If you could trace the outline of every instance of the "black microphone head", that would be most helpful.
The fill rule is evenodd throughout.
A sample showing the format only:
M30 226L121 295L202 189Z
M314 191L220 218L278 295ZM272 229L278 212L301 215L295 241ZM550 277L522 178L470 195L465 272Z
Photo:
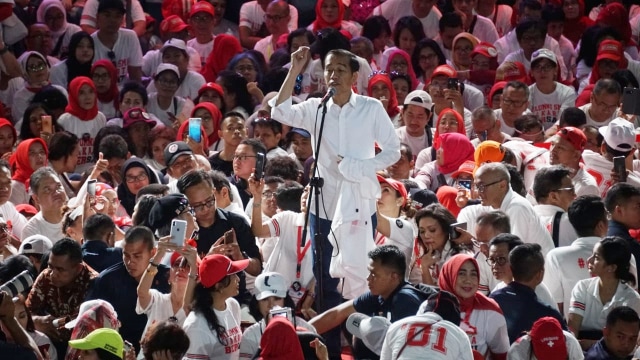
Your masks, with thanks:
M336 91L335 87L329 87L328 90L327 94L332 97L333 96L335 95Z

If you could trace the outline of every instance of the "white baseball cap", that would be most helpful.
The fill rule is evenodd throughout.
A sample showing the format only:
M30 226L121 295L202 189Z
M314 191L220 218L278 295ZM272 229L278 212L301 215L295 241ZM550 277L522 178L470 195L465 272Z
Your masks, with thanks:
M163 72L166 71L171 71L175 73L178 78L180 78L180 76L179 69L175 65L167 63L160 63L157 68L156 75L154 76L157 76Z
M414 105L419 106L431 111L432 104L432 100L430 96L426 91L420 90L414 90L408 94L405 98L404 102L404 106L410 105Z
M604 140L608 146L615 150L623 152L628 152L632 150L636 140L634 125L626 119L618 117L614 119L606 126L601 127L598 129L600 134L604 137Z
M172 47L181 50L186 53L187 52L187 48L186 44L183 40L175 38L174 38L167 40L162 47L161 50L162 53L168 48Z
M530 62L533 66L533 63L540 59L547 59L551 61L555 64L557 65L557 58L555 54L550 50L545 48L541 48L541 49L534 51L531 58L531 62Z
M50 251L53 245L50 239L45 236L38 234L27 237L21 242L18 253L26 255L29 254L38 254L42 255Z
M356 312L349 316L346 323L346 327L349 332L356 337L362 340L365 346L378 355L380 355L387 330L391 325L391 323L387 318L379 316L368 316L368 315Z
M97 299L93 300L86 301L81 304L79 308L79 312L76 318L66 323L64 327L68 329L73 329L83 314L85 313L94 307L100 305L102 305L110 309L117 318L117 313L113 307L110 303L104 300Z
M257 300L262 300L266 298L274 296L280 298L285 298L287 294L288 287L285 279L282 275L276 272L267 272L261 274L257 277L256 277L254 285L255 289L255 296Z

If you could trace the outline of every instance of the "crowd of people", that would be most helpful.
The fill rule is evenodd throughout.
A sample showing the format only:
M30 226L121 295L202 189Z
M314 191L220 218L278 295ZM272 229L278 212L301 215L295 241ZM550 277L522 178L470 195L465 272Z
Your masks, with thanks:
M164 0L24 0L0 3L0 357L10 359L190 360L209 359L583 359L594 360L639 358L640 298L638 287L640 253L640 111L635 110L640 79L640 5L637 1L437 0Z

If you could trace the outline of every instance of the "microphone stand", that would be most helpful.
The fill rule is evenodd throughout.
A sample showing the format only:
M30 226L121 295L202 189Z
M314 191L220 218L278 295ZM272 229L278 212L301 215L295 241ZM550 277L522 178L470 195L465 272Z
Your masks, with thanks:
M306 239L310 216L310 210L312 199L315 194L315 207L314 205L316 225L314 234L312 235L315 242L315 254L314 271L317 277L316 280L317 291L315 300L316 306L319 310L323 309L324 296L323 283L323 257L324 249L323 242L328 234L322 234L320 227L320 199L321 189L324 184L324 179L317 176L318 161L325 120L327 109L326 101L321 104L322 108L322 115L320 125L320 130L317 138L315 152L315 161L311 178L309 183L311 188L307 201L307 212L305 217L305 221L302 234L301 247L305 246ZM298 264L297 272L300 271L301 264Z

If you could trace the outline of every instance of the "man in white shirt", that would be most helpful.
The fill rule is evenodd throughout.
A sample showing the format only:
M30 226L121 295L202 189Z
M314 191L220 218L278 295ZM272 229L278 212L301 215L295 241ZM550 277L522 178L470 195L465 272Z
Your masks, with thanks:
M122 16L120 22L122 27L131 29L135 32L137 36L142 36L146 30L146 19L144 11L139 1L140 0L130 0L131 8L127 9L127 16ZM99 12L99 8L102 2L101 0L87 0L84 4L80 24L82 30L90 34L94 33L100 26L96 19ZM121 0L123 4L126 2Z
M362 290L368 273L366 252L374 247L371 222L376 210L375 205L381 189L374 171L385 169L400 158L400 141L396 135L391 121L378 100L354 94L351 87L358 77L359 63L356 56L345 50L331 50L324 59L325 81L328 86L335 89L333 97L329 97L320 154L315 154L318 173L324 177L321 198L312 200L324 202L320 213L311 217L311 233L314 234L317 228L333 240L344 240L345 231L349 231L349 243L355 244L360 251L347 250L348 244L340 242L341 251L337 257L332 256L334 245L329 239L322 239L322 274L315 273L319 286L323 292L323 310L338 305L342 295L337 291L338 279L333 277L329 270L331 262L341 260L354 265L348 273L342 270L345 277L345 297ZM271 100L272 116L293 127L303 128L311 133L312 139L317 138L319 129L315 122L315 115L322 100L315 98L293 105L291 99L296 79L311 55L309 47L301 47L291 55L291 67L277 97ZM375 142L383 151L375 155ZM312 241L315 250L318 239ZM310 210L315 213L313 204Z
M622 99L622 90L618 82L612 79L599 79L596 83L590 96L590 103L584 105L579 108L585 113L587 121L585 125L591 125L599 128L608 124L617 117L618 109Z
M455 11L464 15L464 22L463 27L464 31L472 34L482 42L487 42L492 44L497 41L499 37L494 24L491 20L483 16L477 15L474 8L477 6L478 0L473 0L469 1L465 0L453 0L452 4Z
M22 240L32 235L40 234L45 236L51 240L53 244L64 237L62 226L63 215L62 208L68 200L63 187L56 173L52 168L46 167L42 167L37 170L31 175L30 182L30 190L34 199L40 206L40 211L26 223L22 232Z
M442 15L436 6L437 1L433 0L389 0L384 2L380 5L374 8L372 15L381 15L388 19L392 30L400 18L406 16L415 16L421 21L427 38L434 38L437 36L438 22Z
M277 49L277 43L281 35L289 33L288 24L291 17L288 3L282 0L273 1L267 6L264 21L269 35L257 41L253 49L263 54L267 62L268 62L272 55Z
M413 154L419 154L421 150L431 146L433 141L432 137L431 128L427 126L431 116L432 100L430 96L427 92L420 90L414 90L405 97L404 105L402 111L402 118L405 125L395 130L401 143L407 144L411 150Z
M128 75L129 79L140 82L142 77L142 67L143 61L142 52L138 38L135 32L131 30L120 28L121 19L125 12L125 8L121 0L101 0L98 9L97 16L98 30L91 35L94 40L94 61L102 59L108 59L114 64L118 72L118 83L122 84Z
M568 208L568 218L579 236L571 245L554 249L547 254L546 261L546 269L543 282L547 287L559 308L564 314L568 315L572 290L577 282L591 277L587 264L588 258L592 256L594 247L607 233L608 226L607 213L604 203L599 196L590 195L577 198ZM630 270L635 276L637 273L635 259L632 255L630 262Z
M529 113L529 100L530 94L529 87L524 83L520 81L510 81L505 87L501 99L500 108L495 110L496 119L500 121L500 131L512 137L515 133L515 120L522 115Z
M241 45L245 48L252 49L259 40L269 35L265 22L265 18L267 7L271 0L255 0L244 3L240 9L239 30ZM289 16L288 27L289 31L295 31L298 27L298 11L293 5L289 5ZM273 0L277 2L278 0Z
M567 210L569 206L576 196L575 192L575 188L570 177L570 170L561 166L557 165L540 169L536 173L533 185L533 191L538 204L534 206L534 210L550 233L556 247L570 245L577 237L575 230L569 221Z
M199 90L206 82L203 76L195 71L189 70L189 66L190 60L187 46L183 40L179 39L168 39L160 50L162 58L162 63L174 64L179 69L179 76L180 80L178 88L174 95L187 99L193 100L197 98ZM147 93L152 93L157 92L154 80L152 80L147 87Z
M570 176L575 190L576 196L589 195L600 195L595 178L587 172L582 161L582 154L586 145L587 139L582 130L574 127L567 126L559 130L554 137L550 138L551 147L548 153L550 165L562 165L571 170Z

